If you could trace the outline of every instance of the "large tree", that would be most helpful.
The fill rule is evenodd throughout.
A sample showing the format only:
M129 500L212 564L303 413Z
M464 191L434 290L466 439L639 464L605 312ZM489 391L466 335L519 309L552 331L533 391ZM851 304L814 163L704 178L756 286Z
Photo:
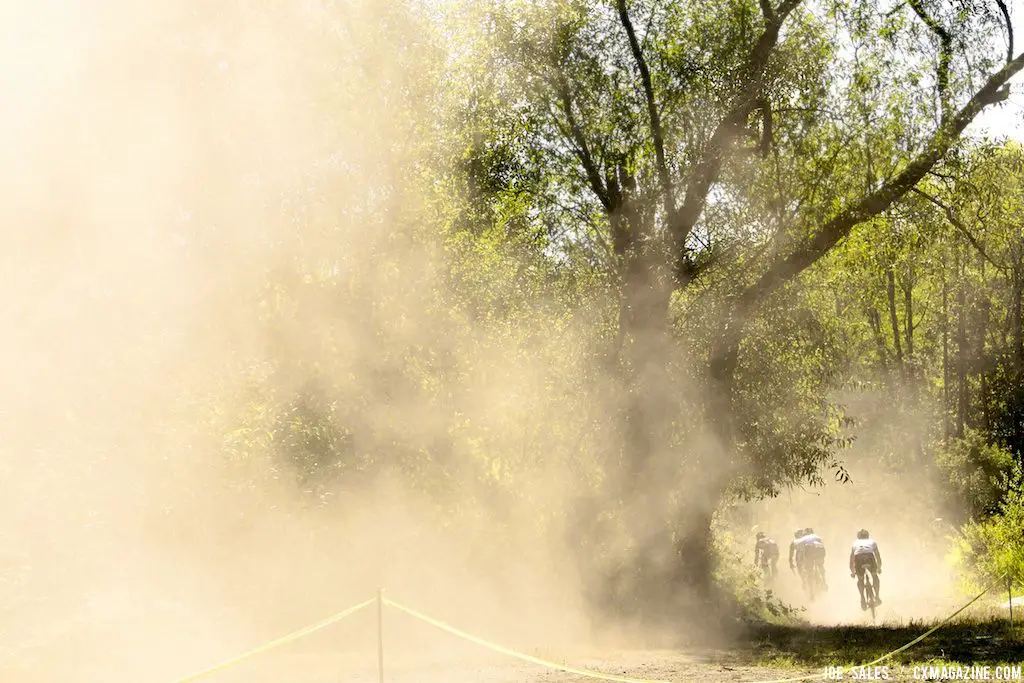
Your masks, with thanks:
M688 582L704 600L711 594L709 531L714 509L741 479L763 494L816 477L831 448L805 446L818 436L798 419L775 420L765 405L779 376L750 361L772 362L763 326L801 326L790 314L793 282L856 230L873 239L881 216L945 162L979 112L1007 98L1010 80L1024 67L1024 53L1015 55L1009 11L1003 1L912 0L900 3L745 0L714 4L648 0L560 1L541 4L506 2L490 10L485 39L475 43L480 88L490 89L487 131L472 142L471 189L500 202L529 195L534 216L549 228L549 251L604 270L619 292L615 350L623 444L609 459L618 470L616 494L651 563L639 562L630 596L644 598L644 585ZM675 496L684 478L699 479L665 520L663 499ZM659 533L641 531L653 519L667 523ZM666 477L665 457L676 465Z

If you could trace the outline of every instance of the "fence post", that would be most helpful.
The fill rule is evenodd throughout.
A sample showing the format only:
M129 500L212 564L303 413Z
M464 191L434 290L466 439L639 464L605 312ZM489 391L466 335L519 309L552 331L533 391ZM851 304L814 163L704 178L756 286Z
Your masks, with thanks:
M1007 583L1009 606L1009 618L1010 622L1011 636L1013 633L1014 624L1013 613L1012 578L1007 574Z
M377 597L378 627L378 683L384 683L384 660L383 637L383 588L379 588Z

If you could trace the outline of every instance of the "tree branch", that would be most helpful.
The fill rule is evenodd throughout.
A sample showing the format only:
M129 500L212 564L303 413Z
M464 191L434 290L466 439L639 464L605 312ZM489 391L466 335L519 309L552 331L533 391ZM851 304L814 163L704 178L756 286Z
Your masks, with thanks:
M1008 8L1004 0L995 0L1003 16L1006 27L1008 40L1007 55L1007 62L1012 61L1014 46L1014 37L1012 24Z
M571 94L568 85L560 74L556 84L556 89L569 129L569 134L574 144L574 151L584 168L590 187L606 210L610 212L614 209L608 188L604 184L598 167L591 152L585 136L574 114Z
M937 87L940 103L942 124L947 121L952 111L948 93L949 83L949 72L952 59L952 38L949 32L936 20L928 14L920 0L908 0L908 4L929 29L940 39L940 46L939 60L937 68Z
M991 264L998 270L1005 273L1008 269L1002 264L998 263L992 259L981 244L972 234L959 218L957 217L953 208L947 205L937 198L917 188L913 188L913 192L927 200L943 211L946 216L949 223L963 234L977 251Z
M667 222L670 222L675 211L674 189L666 158L664 142L664 133L656 100L650 71L627 10L626 0L617 0L619 18L626 32L633 57L639 72L647 106L652 138L656 156L657 170L662 187L664 207Z
M767 97L764 97L758 105L761 113L762 123L762 130L759 144L759 148L762 158L766 158L771 151L774 137L773 126L773 112L771 103Z
M703 212L711 186L719 177L727 151L749 116L763 100L763 79L769 60L777 45L781 28L789 14L799 5L802 0L784 0L777 10L773 10L767 0L761 3L765 16L765 28L753 47L747 59L741 86L732 103L712 134L701 156L688 175L683 203L669 224L673 255L678 267L683 264L687 238Z
M887 18L889 18L894 15L902 9L906 4L905 2L898 5L886 12L884 16Z
M914 187L948 151L964 130L985 107L1005 99L1007 95L1007 82L1024 68L1024 52L989 78L964 106L944 124L940 125L929 139L925 149L905 167L901 173L832 218L815 233L797 250L785 257L779 257L755 283L747 288L737 299L735 311L741 322L762 301L783 284L798 275L828 252L856 226L881 213Z
M654 22L654 17L656 13L660 8L662 0L655 0L649 12L647 26L645 30L645 34L640 47L645 50Z

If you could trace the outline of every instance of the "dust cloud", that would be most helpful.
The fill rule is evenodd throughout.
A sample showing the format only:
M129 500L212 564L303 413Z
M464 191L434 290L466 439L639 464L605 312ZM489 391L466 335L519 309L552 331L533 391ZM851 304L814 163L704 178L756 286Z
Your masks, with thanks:
M445 273L434 217L450 218L441 197L459 192L439 159L461 145L435 113L445 56L432 47L431 28L386 0L314 3L71 1L3 4L0 73L8 95L0 116L4 176L0 361L6 389L0 403L0 519L0 679L23 681L170 681L385 591L387 596L482 636L551 657L616 634L584 609L586 587L572 556L591 554L597 567L622 565L623 552L643 554L643 529L676 514L686 496L670 484L688 478L699 491L701 466L719 455L711 442L700 459L671 458L673 442L643 475L664 502L631 515L634 527L597 534L613 541L592 549L576 531L588 524L612 526L617 508L602 500L579 504L577 493L595 489L604 474L587 455L615 438L601 410L621 410L586 341L606 320L583 311L571 322L546 313L544 294L514 289L515 268L464 247L479 266ZM929 513L905 508L906 484L865 475L847 488L830 485L824 495L773 501L756 517L785 547L790 529L812 524L830 545L831 604L853 609L854 595L841 596L843 552L859 525L873 530L886 560L884 595L894 610L915 610L946 577L931 566L918 529ZM302 665L337 672L346 661L372 661L376 635L372 607L339 625L219 680ZM386 622L390 662L404 652L439 663L491 656L390 610ZM481 319L472 300L451 306L465 292L508 289L509 323ZM344 471L316 452L343 456Z
M530 349L499 344L470 368L459 357L459 343L475 334L470 321L437 311L436 248L416 219L425 201L414 177L429 160L432 121L419 120L430 94L434 54L420 42L428 31L387 2L293 3L51 2L4 4L2 48L4 186L0 310L5 326L0 356L6 390L0 406L3 533L0 554L0 677L7 681L169 681L373 596L377 591L499 641L560 644L587 634L576 577L555 551L566 540L543 525L520 529L515 520L557 502L562 471L550 464L514 498L480 507L490 492L457 466L471 437L457 432L471 418L492 426L491 443L526 434L541 446L553 444L536 422L537 386L551 379L545 367L524 362ZM338 438L368 463L342 482L282 454L269 414L305 403L352 427ZM376 637L372 609L289 652L372 653ZM476 651L396 613L388 613L388 638L409 650L466 656ZM426 348L443 356L450 376L462 377L446 395L403 384L395 369ZM440 502L409 468L426 446L451 451ZM499 467L477 452L478 469Z

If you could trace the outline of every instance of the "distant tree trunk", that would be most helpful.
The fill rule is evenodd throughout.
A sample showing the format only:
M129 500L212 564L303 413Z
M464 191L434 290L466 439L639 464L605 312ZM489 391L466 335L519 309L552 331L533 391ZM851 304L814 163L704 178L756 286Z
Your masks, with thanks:
M979 374L980 382L980 394L982 421L981 427L987 434L990 430L991 418L989 400L989 391L986 370L982 369Z
M981 412L981 428L988 434L991 424L988 377L989 363L985 345L991 317L991 300L988 290L982 288L977 297L980 318L974 327L977 331L974 355L975 369L979 377L979 392ZM977 253L977 260L982 282L985 283L986 269L986 261L982 253Z
M879 364L882 370L886 371L888 367L888 350L886 345L885 338L882 328L881 317L877 309L872 305L867 311L868 318L874 337L879 360Z
M913 357L914 349L914 322L913 291L914 275L913 266L908 262L906 277L903 286L905 320L904 326L906 349L905 378L907 385L909 401L915 407L918 402L918 388Z
M990 321L991 301L987 295L983 295L981 301L981 320L978 326L978 334L976 355L977 369L980 381L980 397L982 424L982 429L987 433L990 429L991 423L990 398L989 394L988 373L989 368L988 355L985 348L986 335Z
M949 392L950 378L949 326L948 284L945 273L945 266L943 262L942 279L942 361L943 383L943 440L944 446L948 446L951 431L950 416L950 396Z
M896 358L898 367L902 369L903 363L903 353L901 344L898 317L896 306L896 296L895 277L893 269L889 267L886 272L887 284L887 296L890 322Z
M1014 339L1014 362L1015 374L1019 381L1024 379L1024 319L1022 319L1022 296L1024 292L1024 269L1019 258L1015 263L1012 271L1013 285L1012 312L1012 323Z
M905 331L906 355L908 363L912 360L914 347L913 342L914 331L913 316L913 267L908 264L907 271L907 277L903 285L905 316Z
M1022 260L1019 256L1015 261L1012 273L1013 282L1012 311L1014 374L1015 380L1018 387L1024 386L1024 321L1022 317L1022 296L1024 288L1024 268L1022 268ZM1014 420L1013 437L1019 451L1018 457L1024 456L1024 417L1018 413L1018 417ZM1022 393L1018 388L1018 395ZM1018 405L1018 410L1022 409Z
M958 275L957 305L958 309L957 350L957 361L956 365L957 381L957 411L956 436L962 437L969 419L967 375L968 371L968 362L967 358L968 348L966 329L967 306L966 301L966 287L962 270L961 259L957 253L956 271Z

